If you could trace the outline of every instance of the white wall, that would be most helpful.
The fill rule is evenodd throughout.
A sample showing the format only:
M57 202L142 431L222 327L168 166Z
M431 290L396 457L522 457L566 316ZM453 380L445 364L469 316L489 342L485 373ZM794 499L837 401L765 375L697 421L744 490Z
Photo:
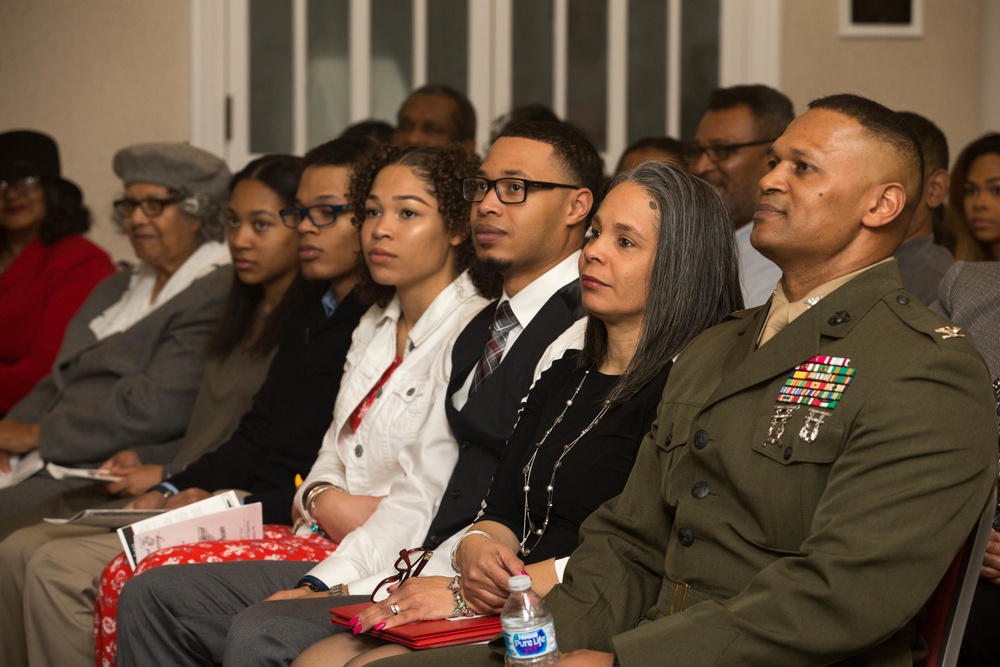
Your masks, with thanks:
M981 130L1000 131L1000 0L984 0L983 19L981 27L981 47L982 85L983 97L981 108Z
M983 117L984 60L986 55L982 41L987 34L995 71L1000 57L996 36L1000 34L1000 3L996 0L925 0L924 37L917 39L847 39L838 37L838 0L784 0L782 39L782 89L793 100L797 112L802 112L810 100L829 94L848 92L870 97L894 109L915 111L934 121L948 137L952 155L990 126L999 129L996 115L988 121ZM989 25L984 6L993 4ZM997 84L993 83L994 95L1000 95ZM1000 108L1000 103L994 99L994 109ZM993 81L1000 79L1000 74L993 74Z
M65 175L80 184L96 218L92 237L118 258L131 258L130 248L109 222L111 201L121 189L109 166L114 152L120 147L141 141L205 139L190 127L190 3L183 0L1 0L0 7L0 129L35 128L53 134L61 145ZM1000 39L1000 0L925 0L924 38L912 40L844 40L837 35L837 0L767 0L780 3L781 42L780 85L801 111L810 99L837 92L853 92L872 97L894 108L914 110L938 122L950 140L953 153L987 129L1000 130ZM220 32L214 24L205 28Z
M64 176L80 184L95 220L90 237L118 259L133 257L128 242L114 229L110 219L110 203L122 190L110 167L114 151L129 144L147 141L176 141L188 139L189 57L188 3L180 0L1 0L0 15L0 132L12 129L37 129L53 135L60 145Z

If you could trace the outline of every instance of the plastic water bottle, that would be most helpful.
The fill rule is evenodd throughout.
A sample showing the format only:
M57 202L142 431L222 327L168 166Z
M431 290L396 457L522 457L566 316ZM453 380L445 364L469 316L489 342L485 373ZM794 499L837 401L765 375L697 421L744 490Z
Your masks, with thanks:
M508 583L511 593L501 614L501 621L507 653L505 661L506 665L519 667L526 666L536 667L554 664L559 660L553 618L538 595L531 588L531 578L526 575L518 575L510 578Z

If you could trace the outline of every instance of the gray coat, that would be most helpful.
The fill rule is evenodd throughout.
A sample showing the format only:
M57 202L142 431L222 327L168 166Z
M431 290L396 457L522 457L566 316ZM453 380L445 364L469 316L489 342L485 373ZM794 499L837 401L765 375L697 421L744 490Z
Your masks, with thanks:
M128 329L97 341L88 324L123 295L129 284L129 272L118 272L98 285L70 323L50 374L7 414L8 419L40 424L40 450L43 460L76 467L96 466L118 451L129 448L137 450L145 463L163 463L172 459L186 428L205 363L205 347L219 317L232 278L229 266L216 268Z
M939 289L939 300L932 308L969 330L974 342L987 363L993 378L1000 378L1000 262L971 262L959 261L954 264L941 281Z

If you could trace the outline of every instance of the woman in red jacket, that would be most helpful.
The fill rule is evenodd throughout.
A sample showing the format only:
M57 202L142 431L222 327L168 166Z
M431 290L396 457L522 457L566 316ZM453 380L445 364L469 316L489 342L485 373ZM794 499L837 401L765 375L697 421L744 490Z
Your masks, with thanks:
M58 149L54 140L46 135L31 131L13 131L0 134L0 333L0 415L5 413L34 387L50 370L69 321L97 283L112 273L114 268L106 253L81 235L90 228L90 213L83 203L79 187L61 177Z

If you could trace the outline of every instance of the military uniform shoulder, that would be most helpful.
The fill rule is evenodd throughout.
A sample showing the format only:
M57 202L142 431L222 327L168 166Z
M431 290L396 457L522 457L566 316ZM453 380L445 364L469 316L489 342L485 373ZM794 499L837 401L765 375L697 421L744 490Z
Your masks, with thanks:
M940 349L951 350L961 350L976 351L973 344L964 328L944 318L923 305L914 297L904 290L900 289L886 295L882 300L897 317L911 329L924 335L934 341Z
M748 308L732 312L723 319L722 322L727 322L733 320L743 320L751 317L757 313L763 306L757 306L759 307Z

